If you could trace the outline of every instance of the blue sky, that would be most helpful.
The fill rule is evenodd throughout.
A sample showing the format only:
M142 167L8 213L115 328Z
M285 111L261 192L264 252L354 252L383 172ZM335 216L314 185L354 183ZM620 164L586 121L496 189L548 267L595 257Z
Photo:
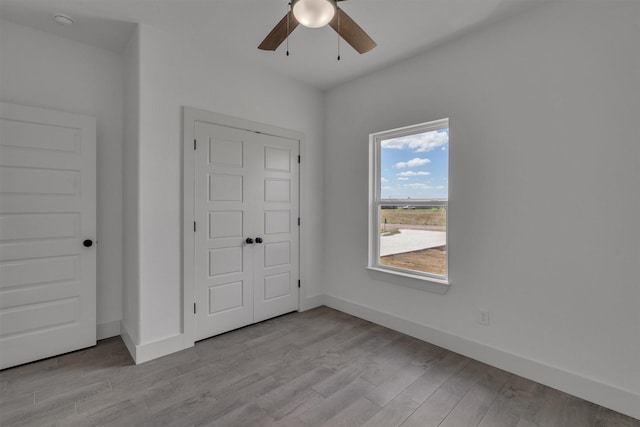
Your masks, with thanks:
M448 198L448 167L449 133L448 129L433 131L402 137L389 139L381 141L381 198L414 199Z

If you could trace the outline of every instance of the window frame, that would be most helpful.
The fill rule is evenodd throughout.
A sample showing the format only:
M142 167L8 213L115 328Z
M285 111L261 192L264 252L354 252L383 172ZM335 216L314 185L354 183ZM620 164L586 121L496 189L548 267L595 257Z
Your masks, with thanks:
M368 269L400 276L446 285L450 285L449 262L449 211L450 189L448 185L447 201L431 199L381 199L381 142L384 140L446 129L449 129L449 119L445 118L424 123L373 133L369 137L369 208ZM445 206L446 215L446 233L445 237L446 253L445 261L446 265L446 275L442 275L406 269L386 265L379 263L380 237L379 227L381 206L392 205L402 206L407 205L409 200L411 206L427 206L432 207ZM450 158L447 154L447 180L449 180L450 172Z

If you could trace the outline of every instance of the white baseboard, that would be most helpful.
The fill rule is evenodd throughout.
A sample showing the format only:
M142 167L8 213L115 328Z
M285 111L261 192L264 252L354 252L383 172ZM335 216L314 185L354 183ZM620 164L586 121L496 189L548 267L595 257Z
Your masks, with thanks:
M142 363L179 351L183 350L184 339L183 334L180 334L165 338L155 341L138 345L136 345L136 356L135 360L136 364Z
M312 296L302 299L301 297L299 312L305 311L324 305L324 294L319 295Z
M121 338L132 358L135 363L136 359L136 347L135 342L132 338L126 327L125 323L122 320L120 323L120 334Z
M473 341L403 318L368 307L354 302L329 295L324 295L324 304L329 307L381 325L496 367L589 401L635 418L640 419L640 396L636 393L613 386L555 367Z
M131 335L127 329L127 324L126 326L122 320L120 322L120 337L130 355L135 364L136 358L136 347L135 340L131 336Z
M117 321L106 322L99 324L97 324L96 329L96 339L100 340L120 335L121 326L120 325L120 320L115 320Z
M125 325L121 322L121 332L120 334L124 343L135 363L139 364L167 355L184 349L184 338L183 334L180 334L162 339L152 342L140 344L135 344L127 330Z

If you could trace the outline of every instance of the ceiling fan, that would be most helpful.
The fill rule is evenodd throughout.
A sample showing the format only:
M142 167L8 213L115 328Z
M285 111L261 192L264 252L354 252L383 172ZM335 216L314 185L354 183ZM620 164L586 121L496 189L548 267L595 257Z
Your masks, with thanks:
M276 25L258 47L259 49L275 51L287 38L299 24L311 28L318 28L329 25L348 43L360 54L370 51L377 45L358 24L337 6L337 2L345 0L291 0L290 10Z

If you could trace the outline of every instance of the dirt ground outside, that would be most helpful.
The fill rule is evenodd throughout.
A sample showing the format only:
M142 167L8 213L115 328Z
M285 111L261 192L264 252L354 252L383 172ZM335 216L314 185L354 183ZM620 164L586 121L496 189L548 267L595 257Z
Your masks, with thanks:
M401 209L380 209L380 221L382 226L386 219L387 225L395 224L404 226L401 228L406 228L405 225L424 226L446 227L446 210L442 208L428 209L420 209L406 210L399 208Z
M380 258L380 264L406 269L440 275L446 275L446 246L421 250L391 255L385 256Z

